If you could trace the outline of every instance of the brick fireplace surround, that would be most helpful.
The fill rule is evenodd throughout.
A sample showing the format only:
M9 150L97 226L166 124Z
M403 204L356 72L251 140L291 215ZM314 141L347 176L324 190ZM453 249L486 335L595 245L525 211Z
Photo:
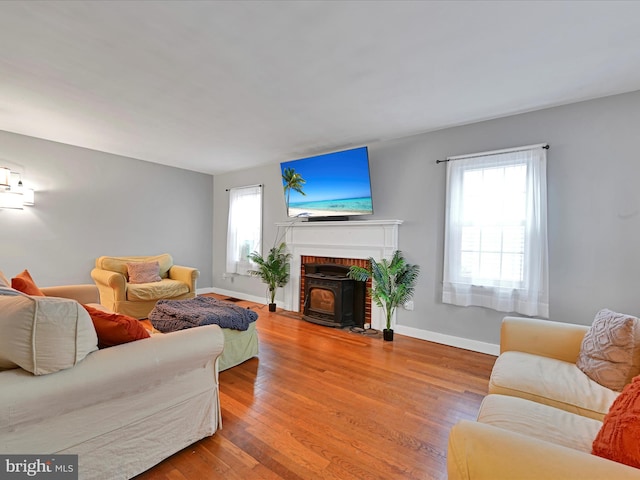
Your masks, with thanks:
M303 307L305 300L305 265L310 263L321 264L334 264L348 266L357 265L366 268L369 266L369 261L365 259L346 258L326 257L322 257L306 255L302 255L301 258L300 285L300 291L299 293L300 299L298 307L298 311L303 311ZM371 299L368 291L371 286L371 279L369 279L366 284L365 306L364 319L365 324L371 324Z
M319 221L315 222L297 221L276 224L280 232L278 236L282 236L292 256L290 281L284 289L284 309L299 312L304 299L303 270L304 263L334 263L345 265L359 264L366 267L369 256L377 260L384 258L390 259L394 251L398 249L398 233L402 220ZM384 328L384 314L381 308L372 304L367 296L366 305L367 313L364 321L369 324L369 317L372 328L379 329Z

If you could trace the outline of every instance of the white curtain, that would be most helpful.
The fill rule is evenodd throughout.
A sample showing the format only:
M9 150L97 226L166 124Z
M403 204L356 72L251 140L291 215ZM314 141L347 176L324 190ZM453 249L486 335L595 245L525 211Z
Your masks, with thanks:
M548 278L546 150L537 146L461 158L451 159L447 165L447 186L443 288L443 302L463 306L481 306L504 312L515 312L526 315L549 318Z
M229 189L229 208L227 242L226 273L246 275L248 270L252 269L253 265L246 257L253 251L261 252L262 224L262 186L255 186L237 187Z

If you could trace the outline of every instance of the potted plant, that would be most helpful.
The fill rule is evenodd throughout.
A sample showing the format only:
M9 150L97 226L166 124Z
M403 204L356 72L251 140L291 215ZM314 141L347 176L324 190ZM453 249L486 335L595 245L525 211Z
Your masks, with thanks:
M258 277L268 286L269 297L270 301L269 306L269 312L276 312L275 296L277 288L285 286L289 281L291 253L286 252L286 243L282 242L279 246L271 248L266 258L259 253L255 251L248 255L248 259L257 265L256 269L247 271L250 275Z
M398 306L402 305L413 297L416 282L419 272L419 266L408 264L402 255L401 251L396 250L390 261L384 258L379 262L369 257L370 269L358 266L350 266L349 278L360 281L366 281L371 277L373 281L369 291L372 299L378 306L384 309L386 318L386 327L383 331L383 338L387 341L393 341L393 331L391 327L391 321L393 314Z

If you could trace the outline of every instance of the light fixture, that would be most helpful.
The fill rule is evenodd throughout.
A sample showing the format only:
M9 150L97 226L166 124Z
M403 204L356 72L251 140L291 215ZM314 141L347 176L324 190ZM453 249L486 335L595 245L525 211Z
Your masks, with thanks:
M10 169L9 169L5 167L0 167L0 187L5 187L5 188L10 186L11 173Z
M11 209L23 209L23 194L18 192L9 190L4 190L6 191L0 192L0 208Z
M0 208L17 209L23 209L23 205L33 206L35 203L35 194L33 189L25 187L22 182L20 173L13 172L8 168L4 167L0 167Z
M34 190L30 188L24 187L21 180L20 180L18 184L19 191L21 191L22 195L23 205L28 206L35 206L35 194Z

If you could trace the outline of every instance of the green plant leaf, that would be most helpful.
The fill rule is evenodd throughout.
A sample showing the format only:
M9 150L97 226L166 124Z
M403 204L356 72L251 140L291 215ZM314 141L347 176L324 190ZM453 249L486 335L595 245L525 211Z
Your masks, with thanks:
M371 297L375 304L385 310L386 324L388 330L391 325L391 319L396 308L412 298L415 290L415 286L419 273L419 266L408 264L399 250L393 252L392 259L383 259L379 261L369 257L370 270L356 265L349 268L349 277L359 281L366 281L372 277L372 285L369 291Z
M260 278L268 287L271 303L275 303L275 296L277 288L285 286L288 282L290 277L290 260L292 255L286 251L286 243L282 242L278 247L274 247L269 250L269 253L265 259L259 252L253 252L247 256L250 260L257 265L257 269L247 271L251 275Z

